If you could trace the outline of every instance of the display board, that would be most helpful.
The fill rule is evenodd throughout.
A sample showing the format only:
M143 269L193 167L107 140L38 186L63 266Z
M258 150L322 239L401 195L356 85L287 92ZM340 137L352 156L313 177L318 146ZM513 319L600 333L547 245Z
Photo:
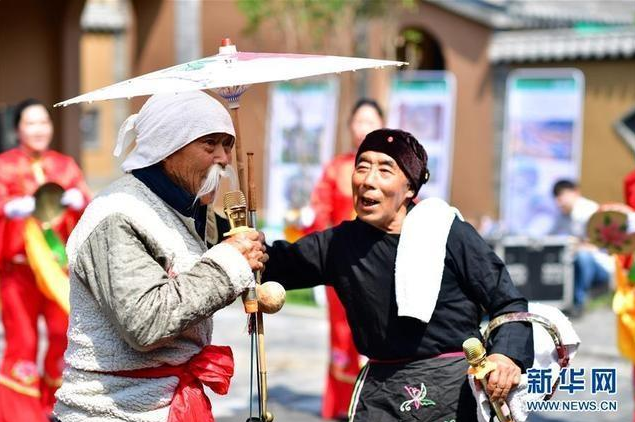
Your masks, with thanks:
M418 194L419 198L436 197L449 200L452 166L454 126L455 92L455 77L449 72L427 71L404 71L396 73L392 79L388 115L388 127L401 129L412 133L424 147L428 155L428 166L430 173L430 179L427 184L423 185Z
M323 78L271 84L269 95L268 120L267 125L265 172L266 216L265 227L270 241L282 237L285 214L291 209L299 209L309 204L312 190L320 176L325 163L333 157L336 132L339 84L336 77Z
M549 234L559 213L552 195L553 184L560 179L578 180L581 158L581 142L584 90L584 75L576 69L521 69L511 73L508 78L505 111L505 120L501 174L501 214L503 230L508 234L538 237Z

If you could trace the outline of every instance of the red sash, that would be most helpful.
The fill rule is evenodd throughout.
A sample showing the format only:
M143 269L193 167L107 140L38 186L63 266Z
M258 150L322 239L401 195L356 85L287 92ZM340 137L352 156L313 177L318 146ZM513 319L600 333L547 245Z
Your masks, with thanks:
M113 372L109 374L125 377L136 378L159 378L173 376L179 377L179 382L175 391L170 407L168 422L214 422L211 404L203 389L203 384L207 385L211 390L218 394L223 395L228 392L230 380L234 373L233 355L230 346L216 346L210 345L204 347L200 353L194 356L187 362L178 366L166 365L160 367L143 369Z

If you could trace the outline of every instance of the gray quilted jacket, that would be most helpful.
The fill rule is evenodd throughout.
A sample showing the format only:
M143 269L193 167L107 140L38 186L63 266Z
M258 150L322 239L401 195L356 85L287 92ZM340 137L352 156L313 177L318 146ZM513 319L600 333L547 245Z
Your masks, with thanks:
M254 280L248 263L237 250L223 242L208 250L196 233L193 219L184 217L164 202L133 176L126 175L111 185L91 202L68 242L71 294L71 308L63 383L57 394L55 413L62 422L89 421L117 421L150 422L167 420L170 402L178 381L176 377L149 379L136 379L104 374L109 372L180 364L186 362L212 340L212 316L215 311L228 305ZM207 224L214 224L213 214Z

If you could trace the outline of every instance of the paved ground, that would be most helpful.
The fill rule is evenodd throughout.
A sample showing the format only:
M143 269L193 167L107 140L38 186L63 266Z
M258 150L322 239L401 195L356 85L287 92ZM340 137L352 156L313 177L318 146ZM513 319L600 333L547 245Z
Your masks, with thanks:
M281 313L266 318L267 351L268 355L270 396L273 411L277 421L319 421L318 414L326 364L326 344L327 328L322 310L286 306ZM594 367L608 367L617 369L617 395L608 397L602 393L594 396L587 390L570 396L565 392L559 392L553 400L617 400L619 411L598 413L546 412L530 415L529 422L556 422L567 421L596 422L600 420L609 422L632 420L633 406L631 381L632 365L619 356L616 346L615 318L610 309L604 308L588 314L573 322L582 340L583 346L572 364L575 369L586 368L587 373ZM239 309L231 308L218 313L215 338L231 344L237 354L237 362L241 362L244 357L247 363L248 340L241 331L244 324L244 316ZM247 367L239 367L234 382L234 387L229 396L217 399L215 408L223 412L219 422L240 421L246 419L248 376ZM242 324L240 330L232 329L237 324Z
M278 315L265 316L266 342L270 406L277 422L316 422L322 420L318 417L326 368L327 348L327 327L323 309L298 307L287 305ZM576 393L571 397L561 391L555 398L561 400L596 400L609 399L618 401L618 412L557 413L553 412L530 415L529 422L558 422L571 421L592 422L603 421L612 422L632 420L633 406L631 381L632 365L618 356L616 345L615 318L609 308L603 308L586 315L573 323L584 344L572 365L576 368L586 368L587 372L593 367L609 367L617 369L617 395L609 397L604 395L592 396L589 391ZM249 338L246 333L246 318L240 306L235 305L218 313L215 318L215 344L230 344L234 351L236 363L236 374L229 394L223 397L213 396L213 407L217 422L245 421L249 414Z
M264 315L270 408L277 421L320 421L319 412L326 371L328 330L323 309L287 305L278 314L271 316ZM218 422L243 421L249 416L249 336L245 333L246 318L241 308L234 306L216 313L215 319L215 344L232 344L237 364L232 388L228 396L217 399L214 404L215 414Z
M266 319L267 357L270 367L269 381L271 406L277 421L301 421L310 422L319 421L320 396L326 369L326 344L327 328L322 310L286 306L282 312ZM575 369L586 368L587 372L596 367L617 368L617 395L608 397L602 393L594 396L587 390L570 396L565 392L559 392L553 400L617 400L618 412L588 412L584 413L562 412L546 412L530 415L529 422L562 422L567 421L596 422L600 420L608 422L632 420L633 407L631 380L632 365L618 355L616 344L615 318L610 309L604 308L585 315L573 323L584 344L572 365ZM218 422L241 421L246 419L248 375L247 368L239 368L229 397L217 398L215 408L223 412ZM231 308L218 313L215 338L231 344L237 353L237 362L247 355L249 344L247 338L238 330L231 328L238 323L244 324L244 316L239 309Z

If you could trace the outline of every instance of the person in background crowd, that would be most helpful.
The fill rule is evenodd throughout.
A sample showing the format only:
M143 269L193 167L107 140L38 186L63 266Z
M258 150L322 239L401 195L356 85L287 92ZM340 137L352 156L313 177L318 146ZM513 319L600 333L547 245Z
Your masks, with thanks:
M362 98L354 105L348 122L353 149L349 152L337 156L326 165L321 178L315 187L311 197L311 208L315 214L315 221L304 233L323 230L355 217L350 180L353 172L356 151L368 133L384 126L384 118L383 111L375 100ZM330 327L330 352L329 367L322 405L322 417L326 419L346 419L355 380L360 368L360 356L355 347L344 309L332 286L326 286L326 295Z
M579 317L583 312L587 297L588 290L595 285L605 285L609 284L615 268L614 260L605 252L587 242L586 227L588 220L600 208L597 203L581 195L578 185L574 181L562 179L556 182L553 187L552 191L556 204L561 212L552 230L552 234L559 235L570 235L576 237L579 241L574 259L574 306L571 312L571 317Z
M72 158L49 149L53 136L53 125L48 111L42 103L31 98L18 104L15 110L14 126L17 134L18 146L0 155L0 299L5 336L5 349L0 372L0 422L20 421L31 422L46 421L53 408L55 391L61 383L68 317L67 313L55 302L44 295L38 287L31 263L27 260L24 235L26 219L35 211L34 192L45 183L53 182L65 189L61 202L67 210L53 222L51 229L61 241L65 242L91 196L80 169ZM44 360L44 375L40 376L36 363L38 344L38 319L41 314L45 319L49 345Z
M631 207L635 209L635 170L625 176L623 184L624 190L624 199L626 204Z
M616 309L618 320L618 342L619 348L623 355L634 363L632 374L633 393L635 394L635 331L630 323L635 315L630 302L625 301L621 309ZM633 260L633 255L629 256L623 256L621 260L623 267L623 271L618 273L616 293L616 296L621 296L632 297L633 286L626 274L632 270ZM626 206L630 208L620 210L628 214L632 213L635 208L635 171L631 171L624 179L623 185L624 189L624 199ZM635 422L635 411L633 414L633 421Z

